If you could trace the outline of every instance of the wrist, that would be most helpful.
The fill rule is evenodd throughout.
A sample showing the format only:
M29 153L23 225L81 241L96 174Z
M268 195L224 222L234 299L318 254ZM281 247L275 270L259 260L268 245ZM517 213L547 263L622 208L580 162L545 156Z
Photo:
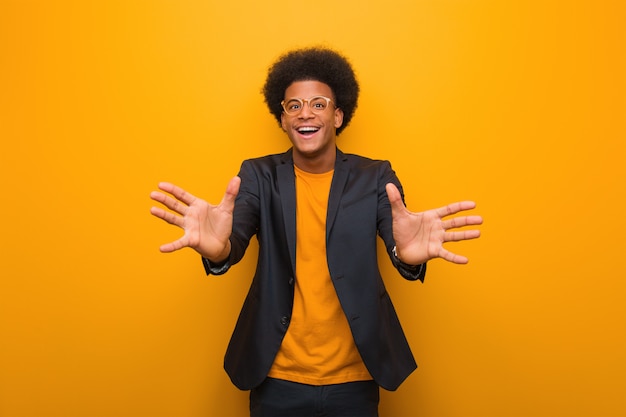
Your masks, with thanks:
M229 239L226 244L220 253L216 254L206 254L206 255L201 253L202 256L214 264L222 264L228 261L230 255L231 249L231 244Z
M397 252L397 246L394 246L391 252L393 257L397 263L405 268L410 269L416 269L420 266L419 265L409 264L402 261L399 256Z

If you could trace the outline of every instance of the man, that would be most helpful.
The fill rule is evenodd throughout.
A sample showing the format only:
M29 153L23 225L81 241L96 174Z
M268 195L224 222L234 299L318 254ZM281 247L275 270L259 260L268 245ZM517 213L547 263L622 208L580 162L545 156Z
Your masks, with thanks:
M171 210L153 207L152 214L185 230L183 237L160 248L166 253L190 246L201 255L207 274L222 274L242 258L252 236L256 235L259 242L258 266L225 356L225 368L236 387L250 391L251 416L378 416L379 386L393 391L417 367L377 267L376 238L381 236L393 264L405 279L423 281L428 260L439 257L454 263L466 263L468 259L445 250L443 242L478 238L478 230L452 231L448 229L482 223L480 216L465 216L444 220L445 216L474 208L474 202L462 202L420 213L411 213L404 205L401 184L388 162L342 153L336 146L336 136L348 125L357 106L359 87L350 63L337 52L322 48L309 48L286 53L270 68L263 92L268 106L293 145L287 152L244 161L238 176L230 181L220 205L212 205L173 185L163 182L150 196Z

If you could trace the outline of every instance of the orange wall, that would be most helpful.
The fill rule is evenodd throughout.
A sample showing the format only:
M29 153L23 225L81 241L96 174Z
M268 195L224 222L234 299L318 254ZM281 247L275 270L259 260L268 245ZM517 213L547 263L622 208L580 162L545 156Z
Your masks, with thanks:
M234 389L222 369L222 357L254 268L255 250L226 276L206 278L197 256L189 250L163 256L157 246L180 235L149 215L149 192L162 180L174 182L215 203L244 158L285 150L289 143L265 109L260 92L267 66L286 49L320 43L340 49L352 58L362 85L362 100L352 125L339 139L342 150L391 160L405 186L409 208L418 211L461 199L475 199L485 220L481 240L451 246L472 259L468 266L455 266L433 260L425 285L405 282L383 261L384 275L420 367L396 393L382 393L381 415L439 417L626 416L626 287L624 191L626 183L626 7L623 1L331 1L302 2L166 1L0 1L0 174L3 178L0 208L0 417L149 417L246 416L248 394Z

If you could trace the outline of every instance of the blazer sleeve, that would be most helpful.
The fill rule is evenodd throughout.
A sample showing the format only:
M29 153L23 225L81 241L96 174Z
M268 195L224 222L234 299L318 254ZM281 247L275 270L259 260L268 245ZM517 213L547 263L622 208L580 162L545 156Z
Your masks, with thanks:
M397 257L393 255L392 251L395 246L395 241L393 237L391 207L386 191L386 185L391 182L397 187L402 197L404 203L404 194L402 186L398 178L393 170L389 161L385 161L382 165L379 183L378 232L385 243L386 250L393 266L396 268L402 277L408 280L417 280L424 281L426 270L426 263L414 266L403 263Z
M390 258L395 268L397 269L401 276L408 280L419 280L424 283L424 281L426 270L426 263L421 264L416 266L409 265L402 262L395 256L390 252Z
M260 214L260 198L258 173L254 168L254 164L250 161L244 161L238 175L241 179L240 189L235 201L235 206L233 214L233 229L230 237L231 247L231 251L228 258L220 264L216 264L203 257L202 261L207 275L220 275L225 273L234 265L242 259L249 244L251 238L257 233L258 229Z

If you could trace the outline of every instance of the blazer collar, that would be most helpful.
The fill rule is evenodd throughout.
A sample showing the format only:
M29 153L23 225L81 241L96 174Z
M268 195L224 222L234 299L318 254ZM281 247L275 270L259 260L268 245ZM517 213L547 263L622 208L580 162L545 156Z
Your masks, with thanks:
M293 148L291 148L279 156L281 164L289 164L293 166ZM338 148L336 148L336 152L335 171L339 166L343 165L342 163L347 161L348 157Z

